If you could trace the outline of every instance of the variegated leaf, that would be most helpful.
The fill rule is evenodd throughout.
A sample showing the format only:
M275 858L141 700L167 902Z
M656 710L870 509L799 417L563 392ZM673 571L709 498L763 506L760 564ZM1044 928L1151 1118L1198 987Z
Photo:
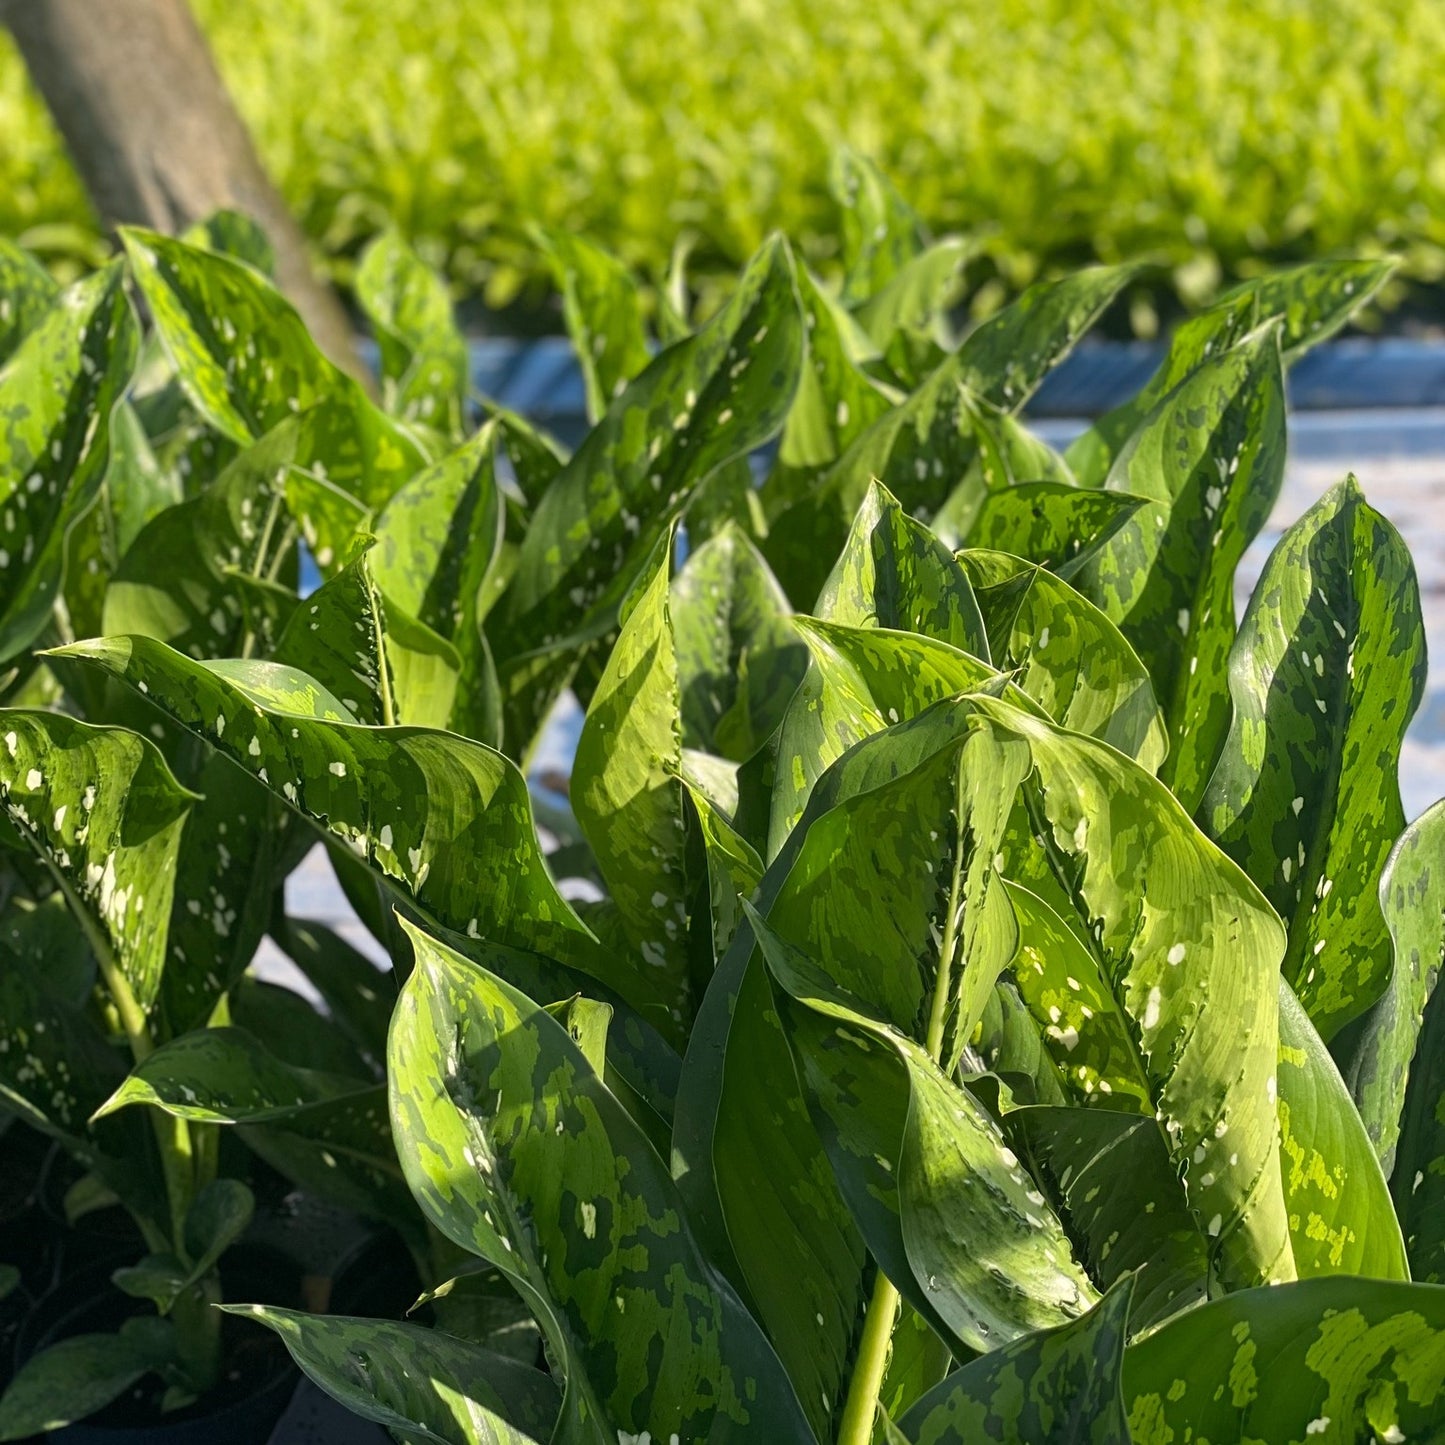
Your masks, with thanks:
M124 268L115 262L76 283L46 309L0 369L0 663L27 649L47 623L61 580L67 532L91 503L106 469L112 413L128 384L137 354L138 330L124 291Z
M911 1445L968 1445L985 1439L995 1445L1031 1445L1044 1440L1075 1445L1115 1445L1129 1438L1122 1389L1125 1346L1128 1342L1132 1281L1124 1281L1080 1319L1006 1344L955 1371L908 1412L899 1427Z
M276 664L236 662L195 663L149 638L131 637L74 644L57 654L84 660L142 692L174 720L238 763L327 836L351 850L394 895L446 927L578 962L593 959L593 941L549 878L535 833L525 782L513 763L481 743L422 729L359 728L342 704L312 679Z
M1230 713L1225 666L1234 637L1233 576L1239 559L1268 516L1282 481L1284 461L1284 394L1276 326L1256 332L1217 359L1199 368L1153 412L1112 466L1106 488L1149 499L1075 577L1079 589L1117 623L1146 665L1169 727L1170 749L1160 774L1190 811L1197 806L1224 740Z
M508 702L507 736L521 752L577 661L571 638L602 636L613 624L617 608L658 539L712 472L763 443L781 427L797 385L804 345L791 255L781 239L769 243L747 270L728 304L704 330L664 351L624 390L538 502L520 548L513 580L498 609L493 638ZM549 648L558 653L534 665L527 655Z
M1405 822L1397 776L1401 744L1425 686L1425 640L1418 588L1409 553L1392 526L1369 506L1352 477L1326 494L1282 537L1261 575L1230 656L1229 688L1235 712L1222 755L1199 808L1201 826L1248 872L1289 926L1284 974L1326 1042L1380 997L1391 976L1391 948L1379 902L1381 870Z
M312 1314L265 1305L223 1305L228 1312L265 1326L279 1335L304 1373L356 1415L387 1427L404 1439L436 1442L440 1445L523 1445L548 1436L561 1401L555 1383L545 1374L470 1341L408 1323Z
M91 726L59 714L0 710L0 794L9 823L52 876L82 924L126 1032L134 1038L145 1032L145 1016L157 1007L165 963L166 927L171 910L178 848L193 796L179 785L154 744L124 729Z
M1393 260L1322 261L1249 279L1222 296L1207 310L1178 327L1162 365L1134 398L1105 414L1070 446L1065 456L1083 487L1102 487L1112 463L1130 437L1160 402L1202 364L1241 341L1251 330L1277 317L1282 320L1281 348L1286 365L1342 327L1359 307L1368 302L1393 270Z
M449 1239L501 1267L529 1304L566 1369L567 1382L555 1439L611 1445L619 1430L658 1439L719 1437L805 1443L811 1436L786 1377L758 1327L697 1249L667 1170L561 1026L529 998L412 928L415 965L398 1003L389 1049L393 1126L409 1181L428 1217Z
M463 431L469 382L469 363L466 344L454 322L446 284L392 228L379 234L362 253L355 276L356 298L371 323L380 354L384 397L388 411L451 438Z
M239 261L137 228L123 228L122 235L131 267L180 380L194 405L221 433L243 446L260 438L290 416L328 400L333 423L318 440L317 456L325 462L328 476L372 508L379 505L425 462L424 450L410 432L370 404L359 385L319 352L296 311L260 273Z
M584 379L589 420L595 425L628 382L646 368L651 358L637 281L620 261L587 239L566 230L537 228L534 235L551 266L555 282L562 293L564 318Z
M679 712L678 668L669 601L672 541L670 532L660 539L626 608L621 633L604 669L582 727L572 771L571 798L575 816L593 850L629 943L643 960L638 980L643 990L634 1000L654 1025L677 1044L683 1042L696 1005L690 974L689 909L698 880L689 874Z
M1100 610L1061 578L1039 566L1023 563L1002 553L971 550L959 554L959 561L970 578L987 629L989 653L997 667L1059 724L1110 743L1152 773L1158 771L1168 752L1167 731L1146 669L1122 634Z
M1182 1440L1259 1440L1278 1445L1353 1445L1357 1442L1427 1441L1439 1435L1442 1372L1445 1368L1445 1288L1340 1277L1234 1292L1180 1316L1126 1351L1123 1385L1133 1445L1163 1445Z

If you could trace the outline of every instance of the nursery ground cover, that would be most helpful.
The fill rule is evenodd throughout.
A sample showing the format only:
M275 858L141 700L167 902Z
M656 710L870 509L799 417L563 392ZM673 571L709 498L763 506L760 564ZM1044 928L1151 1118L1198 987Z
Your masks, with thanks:
M539 264L522 231L532 221L585 231L640 268L660 274L680 233L697 237L696 264L705 275L736 269L772 228L784 229L821 265L836 256L837 212L826 185L831 157L840 141L877 157L933 230L978 233L1010 292L1043 270L1150 255L1170 273L1162 285L1195 300L1264 262L1386 247L1405 253L1407 274L1439 275L1445 232L1445 178L1437 138L1445 127L1445 37L1434 0L1226 0L1171 0L1142 10L1128 0L918 1L900 9L847 0L826 7L790 0L711 6L630 0L475 7L464 0L264 0L245 6L198 0L221 64L267 160L318 246L346 276L360 241L393 219L468 293L504 297ZM0 39L0 233L90 222L82 197L13 55Z

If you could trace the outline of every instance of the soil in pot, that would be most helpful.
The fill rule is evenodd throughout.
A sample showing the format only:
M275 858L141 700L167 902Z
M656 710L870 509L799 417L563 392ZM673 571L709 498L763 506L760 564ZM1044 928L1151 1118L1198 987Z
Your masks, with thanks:
M46 1437L57 1445L256 1445L266 1439L293 1393L298 1374L281 1339L249 1322L226 1315L222 1327L224 1365L220 1382L204 1399L184 1409L162 1414L159 1406L166 1386L157 1377L147 1376L104 1410ZM116 1329L127 1319L151 1308L124 1295L109 1282L117 1260L70 1276L35 1307L22 1332L18 1354L22 1359L65 1337ZM300 1269L287 1255L263 1246L243 1244L234 1247L222 1261L222 1284L226 1299L299 1307L301 1303Z

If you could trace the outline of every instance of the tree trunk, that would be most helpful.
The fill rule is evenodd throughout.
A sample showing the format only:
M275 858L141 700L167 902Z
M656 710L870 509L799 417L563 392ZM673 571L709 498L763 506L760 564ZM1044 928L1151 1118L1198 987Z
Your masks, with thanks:
M0 0L0 20L12 31L34 81L55 120L94 205L107 224L139 223L172 234L224 206L247 213L263 226L275 249L278 284L302 315L323 351L354 375L363 376L351 325L337 296L312 272L303 234L259 162L249 136L224 87L207 44L185 0Z

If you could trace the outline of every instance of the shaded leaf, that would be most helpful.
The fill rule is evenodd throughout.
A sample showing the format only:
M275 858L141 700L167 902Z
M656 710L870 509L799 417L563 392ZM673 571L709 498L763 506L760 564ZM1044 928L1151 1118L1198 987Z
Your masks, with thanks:
M1192 1216L1163 1133L1155 1119L1101 1108L1042 1106L1016 1109L1005 1118L1009 1135L1027 1155L1037 1178L1056 1206L1079 1255L1100 1288L1113 1288L1129 1274L1135 1278L1130 1316L1131 1332L1142 1331L1204 1300L1210 1283L1209 1239Z
M144 1374L176 1364L177 1352L172 1329L158 1320L134 1320L114 1334L85 1334L63 1339L30 1358L13 1379L0 1402L0 1440L21 1440L83 1419L117 1398Z
M851 1005L843 989L755 917L752 924L772 976L800 1006L787 1010L787 1030L806 1087L817 1102L822 1130L838 1180L874 1256L900 1292L949 1338L981 1351L1084 1312L1096 1297L1086 1275L1073 1261L1062 1229L980 1105L948 1079L922 1046Z
M1393 1026L1381 1029L1379 1074L1367 1075L1383 1097L1376 1104L1376 1088L1364 1092L1365 1122L1400 1119L1391 1186L1396 1208L1405 1235L1412 1273L1418 1279L1445 1284L1445 991L1436 986L1445 956L1445 898L1442 893L1440 833L1445 810L1439 803L1406 831L1382 879L1382 899L1397 951L1396 978L1382 1005L1395 1015ZM1392 1113L1403 1094L1403 1114ZM1393 1131L1381 1127L1380 1139L1388 1139ZM1403 1058L1414 1043L1413 1062Z
M676 651L683 743L740 763L753 756L780 721L787 702L806 668L806 650L791 624L792 608L765 561L740 529L729 526L691 553L672 585L670 607Z

